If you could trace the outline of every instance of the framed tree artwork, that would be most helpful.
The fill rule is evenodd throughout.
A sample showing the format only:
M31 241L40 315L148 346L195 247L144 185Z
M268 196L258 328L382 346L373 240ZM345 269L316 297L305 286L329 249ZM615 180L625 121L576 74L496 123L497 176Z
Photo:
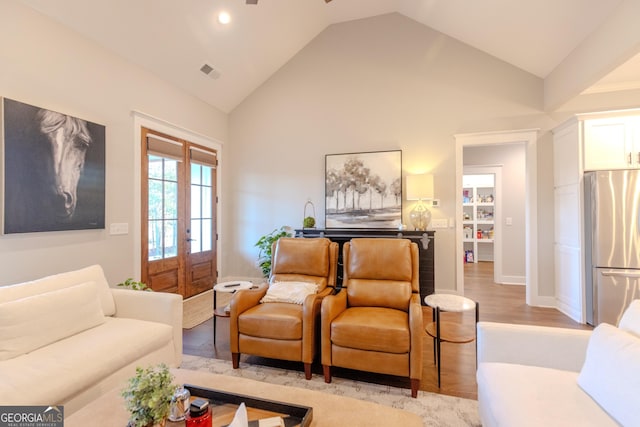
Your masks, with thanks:
M2 232L6 234L51 231L93 229L103 229L105 225L105 126L54 111L3 98L0 103L2 126L0 141L2 145Z
M402 152L400 150L388 151L335 154L325 155L325 228L399 228L402 222Z

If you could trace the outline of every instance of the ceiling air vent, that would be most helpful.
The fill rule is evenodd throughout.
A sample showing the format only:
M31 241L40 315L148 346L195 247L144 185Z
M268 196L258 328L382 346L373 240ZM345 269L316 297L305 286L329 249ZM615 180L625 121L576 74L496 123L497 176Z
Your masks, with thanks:
M205 63L200 69L201 72L214 80L217 79L221 76L221 73L216 69L210 65Z

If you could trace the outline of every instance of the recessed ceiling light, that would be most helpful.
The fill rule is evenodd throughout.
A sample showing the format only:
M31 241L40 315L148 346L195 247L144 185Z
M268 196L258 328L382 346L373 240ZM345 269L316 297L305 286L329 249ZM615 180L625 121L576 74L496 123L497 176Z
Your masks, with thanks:
M218 22L224 25L225 25L231 22L231 17L229 13L225 11L223 11L218 14Z

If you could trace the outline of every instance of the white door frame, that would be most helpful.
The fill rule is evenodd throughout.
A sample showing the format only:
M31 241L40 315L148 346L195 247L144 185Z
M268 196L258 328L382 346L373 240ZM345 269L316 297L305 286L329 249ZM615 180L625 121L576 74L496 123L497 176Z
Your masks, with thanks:
M497 145L497 144L524 143L526 151L526 176L525 181L526 201L525 212L526 266L526 304L531 305L538 305L538 255L537 188L537 129L528 129L524 130L491 132L460 134L454 135L456 142L455 146L456 178L456 218L463 218L462 197L462 177L464 173L463 156L463 147L468 146ZM462 221L458 219L456 229L456 293L464 295L463 236L463 228Z

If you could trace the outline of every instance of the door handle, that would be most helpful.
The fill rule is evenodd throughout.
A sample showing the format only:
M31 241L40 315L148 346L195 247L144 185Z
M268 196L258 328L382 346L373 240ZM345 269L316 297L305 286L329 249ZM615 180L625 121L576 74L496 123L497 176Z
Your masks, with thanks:
M186 239L187 242L193 241L197 241L197 239L187 238Z
M618 277L639 278L640 278L640 272L630 272L610 271L604 271L600 273L602 274L602 276Z

